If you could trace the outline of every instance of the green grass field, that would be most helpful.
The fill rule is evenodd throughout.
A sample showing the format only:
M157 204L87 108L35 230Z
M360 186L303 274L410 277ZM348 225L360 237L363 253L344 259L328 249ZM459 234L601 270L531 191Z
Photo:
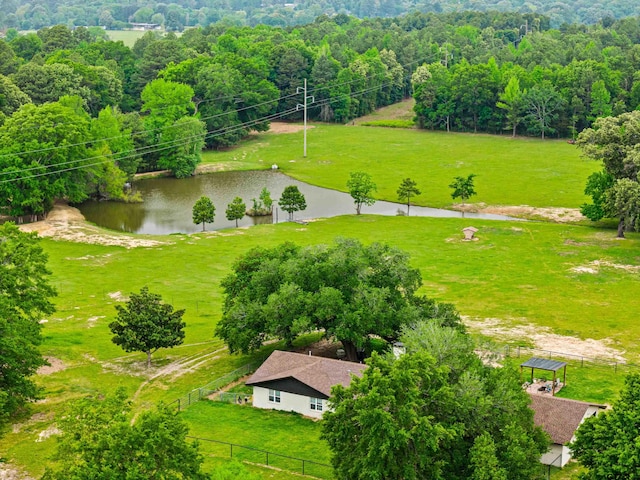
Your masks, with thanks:
M563 141L467 134L390 128L332 125L317 125L307 131L308 141L307 158L303 158L303 133L275 134L268 133L252 136L238 148L220 152L206 152L203 156L204 163L219 163L230 169L269 168L275 163L285 173L305 182L346 192L346 182L351 171L363 171L369 173L378 187L376 199L398 201L396 191L403 178L409 177L417 182L423 194L411 200L420 206L445 207L452 205L451 192L448 186L455 176L465 176L474 172L478 195L472 198L472 202L493 205L527 205L539 207L560 207L577 208L588 200L583 193L587 177L601 167L595 162L581 158L576 147Z
M121 40L127 47L132 48L137 40L143 36L146 32L145 31L131 30L107 30L106 33L108 36L109 40L116 42Z
M296 224L266 225L207 234L146 237L164 242L160 246L131 248L42 240L59 294L56 303L58 311L44 325L43 353L62 362L60 371L37 377L47 400L34 404L31 412L0 439L1 454L34 475L41 475L55 447L55 437L45 435L68 400L88 394L106 393L124 385L138 410L172 400L268 353L279 345L271 345L252 356L230 356L213 332L221 313L221 280L230 270L233 260L255 246L272 246L288 240L304 245L332 242L336 236L353 237L365 242L387 242L407 251L424 278L423 294L452 303L472 322L496 318L505 329L528 326L527 332L553 333L578 341L592 339L624 353L627 360L637 362L640 357L635 303L640 293L640 278L637 274L640 234L628 234L626 241L615 240L615 231L586 226L531 222L470 221L462 218L384 217L362 215L322 219L303 226ZM478 202L490 204L576 207L585 200L582 192L585 179L598 165L581 159L573 146L560 142L366 127L319 126L309 131L309 158L302 159L302 133L256 135L235 150L206 154L206 161L237 169L266 168L276 162L284 172L311 183L344 190L349 171L361 170L371 173L379 186L378 197L396 201L395 191L401 179L408 176L417 180L424 193L418 200L421 205L446 206L451 203L447 186L455 175L477 173ZM267 444L250 434L262 430L274 433L268 450L328 462L326 448L317 438L319 425L293 415L255 411L239 406L206 402L192 406L183 414L195 435L250 446ZM117 301L146 285L177 308L186 308L186 337L184 346L155 353L153 369L144 370L144 354L127 354L111 343L108 323L114 318ZM568 385L562 396L600 402L613 400L622 383L624 369L577 367L570 368ZM499 343L532 345L529 333L513 339L496 332L492 339ZM471 224L479 229L476 242L463 242L461 229ZM287 473L251 467L266 478L289 478ZM205 450L209 468L224 460L222 453ZM310 435L312 446L299 437Z

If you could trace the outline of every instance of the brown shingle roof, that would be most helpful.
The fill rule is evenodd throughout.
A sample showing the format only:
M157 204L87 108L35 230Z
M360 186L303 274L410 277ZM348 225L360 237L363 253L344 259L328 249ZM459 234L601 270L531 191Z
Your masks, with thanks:
M351 374L361 376L366 365L351 362L276 350L267 359L249 379L245 384L249 385L291 377L328 396L333 385L340 384L347 387L351 380Z
M605 405L593 404L567 399L544 395L530 394L532 402L531 407L534 412L534 423L544 429L550 436L553 443L564 445L570 442L575 432L582 421L588 408L593 406L604 409Z

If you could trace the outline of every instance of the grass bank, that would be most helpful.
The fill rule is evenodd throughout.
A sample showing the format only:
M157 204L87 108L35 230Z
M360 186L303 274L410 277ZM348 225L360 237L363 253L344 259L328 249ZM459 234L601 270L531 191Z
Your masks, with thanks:
M308 130L308 156L303 158L303 133L274 134L268 133L253 135L236 148L219 152L204 152L203 159L204 164L217 164L226 169L269 168L276 163L283 172L305 182L346 192L346 182L351 171L364 171L370 173L378 187L376 199L398 201L396 191L403 178L409 177L417 182L422 194L413 200L420 206L447 207L452 205L449 186L455 176L476 175L476 195L471 202L493 205L528 205L538 207L561 207L576 208L586 201L584 190L587 177L599 168L598 163L581 158L576 147L563 141L473 134L435 132L416 130L318 124Z

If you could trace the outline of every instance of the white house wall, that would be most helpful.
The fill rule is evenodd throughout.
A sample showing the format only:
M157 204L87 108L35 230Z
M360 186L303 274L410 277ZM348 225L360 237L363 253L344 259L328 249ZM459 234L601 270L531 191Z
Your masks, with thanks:
M545 465L552 465L558 467L562 467L569 461L571 457L570 450L565 446L558 444L551 444L549 451L541 456L540 462Z
M326 400L322 401L323 407L323 411L310 410L310 397L281 391L279 403L269 401L269 389L263 387L253 386L253 406L257 408L281 410L284 411L293 411L309 417L321 418L324 410L328 409Z

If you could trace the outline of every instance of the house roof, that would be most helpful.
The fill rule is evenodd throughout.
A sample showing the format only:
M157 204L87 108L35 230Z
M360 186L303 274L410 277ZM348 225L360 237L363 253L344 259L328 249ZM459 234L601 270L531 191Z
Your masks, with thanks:
M549 371L556 371L562 368L568 364L565 362L558 361L533 357L519 366L523 367L527 367L539 369Z
M367 365L351 362L276 350L267 359L249 379L246 384L251 385L288 378L293 378L328 396L333 385L340 384L347 387L350 383L352 374L360 376Z
M595 404L583 402L551 396L534 394L530 394L531 400L531 407L534 412L534 423L544 429L550 436L553 443L564 445L570 442L575 432L582 421L587 411L591 407L605 409L606 405Z

